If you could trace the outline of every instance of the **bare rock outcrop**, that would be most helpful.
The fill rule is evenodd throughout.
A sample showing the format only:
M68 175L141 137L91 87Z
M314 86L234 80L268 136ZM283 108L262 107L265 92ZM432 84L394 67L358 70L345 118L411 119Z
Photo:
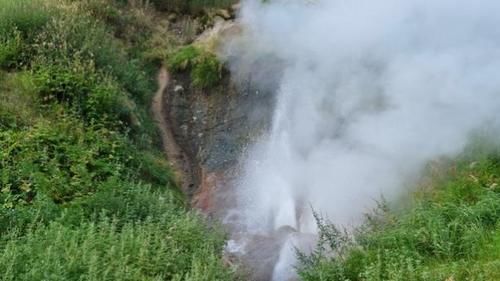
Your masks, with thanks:
M166 114L175 139L195 165L193 172L195 179L192 186L186 191L192 198L193 205L207 213L211 214L228 207L215 204L230 204L228 198L216 198L232 193L223 191L235 177L235 168L246 146L263 131L270 122L273 102L273 97L270 92L266 92L253 87L248 83L232 81L230 75L226 72L219 85L210 89L201 89L193 87L188 73L178 73L172 75L164 97L164 102L167 106Z

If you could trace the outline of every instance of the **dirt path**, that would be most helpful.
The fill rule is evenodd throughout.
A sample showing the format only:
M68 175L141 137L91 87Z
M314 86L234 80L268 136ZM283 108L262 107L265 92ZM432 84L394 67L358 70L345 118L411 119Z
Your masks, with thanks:
M162 139L163 149L165 153L179 185L185 193L192 189L194 182L192 167L188 157L177 143L174 137L172 129L168 121L168 114L166 102L168 100L164 98L169 81L169 75L166 69L162 67L159 72L157 77L158 85L158 89L153 99L151 106L154 118L157 123Z

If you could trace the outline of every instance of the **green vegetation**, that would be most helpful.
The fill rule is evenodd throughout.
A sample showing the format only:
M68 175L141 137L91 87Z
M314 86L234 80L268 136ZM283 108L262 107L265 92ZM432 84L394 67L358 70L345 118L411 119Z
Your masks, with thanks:
M321 230L321 247L311 256L301 256L302 264L300 273L303 280L433 280L500 280L500 188L498 184L500 177L500 155L499 151L484 153L479 150L474 150L453 163L449 163L446 170L434 176L431 184L414 195L412 204L402 209L390 208L385 203L373 214L368 216L366 224L355 234L354 241L346 234L319 218L319 223ZM335 254L332 256L327 254L331 248Z
M143 186L132 186L127 190L122 190L123 195L115 194L98 194L101 201L111 199L118 204L109 211L105 210L91 220L77 217L82 211L74 209L68 210L46 226L33 225L24 233L12 231L2 238L3 251L0 255L0 269L2 273L2 280L190 280L229 280L230 274L221 268L219 254L223 242L217 233L208 231L198 217L183 212L179 209L171 208L176 205L160 193L153 193ZM88 201L79 205L80 208L103 207L99 202ZM117 199L128 199L132 206L122 203Z
M202 88L210 88L217 85L222 77L222 66L215 55L198 47L190 45L179 49L170 56L167 62L169 69L176 72L190 71L190 75L192 83L195 87Z
M163 10L182 13L189 13L194 14L202 12L205 8L230 8L234 4L238 2L237 0L152 0L152 1L158 9Z
M159 136L147 110L156 85L153 80L158 64L166 59L170 71L189 74L194 87L207 88L216 86L222 77L222 66L213 54L193 45L178 48L178 41L155 19L155 11L144 1L82 0L0 0L0 280L233 280L233 272L222 264L221 258L224 235L193 212L188 210L159 147ZM353 235L344 233L318 216L321 233L319 247L312 255L300 255L300 274L303 280L455 280L500 280L500 152L471 148L457 160L441 165L427 185L414 194L405 207L381 205ZM159 1L152 1L161 8L171 11L196 13L204 7L226 7L234 1Z
M167 163L159 149L159 136L147 110L155 87L154 81L156 64L163 59L162 54L155 54L152 48L176 45L154 27L153 12L147 4L127 4L105 0L66 1L62 0L0 0L0 264L1 280L230 280L232 273L221 262L223 235L186 208L181 194L177 189Z

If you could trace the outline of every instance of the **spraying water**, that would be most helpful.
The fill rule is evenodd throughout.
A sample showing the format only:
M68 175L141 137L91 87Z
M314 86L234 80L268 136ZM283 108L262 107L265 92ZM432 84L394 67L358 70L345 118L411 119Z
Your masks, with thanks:
M463 149L472 130L500 120L500 2L495 0L462 1L450 0L381 0L275 1L247 1L243 3L240 21L244 29L243 34L227 45L227 54L241 58L232 65L233 69L245 69L245 65L265 56L281 61L282 69L265 78L280 81L272 128L250 152L238 192L238 210L241 215L240 222L246 234L276 236L285 226L291 229L276 249L260 249L264 252L276 251L277 258L271 278L277 281L293 279L294 246L311 247L316 228L310 206L328 216L330 220L339 225L356 225L381 195L389 200L397 198L418 175L425 164L436 157L454 155ZM235 241L241 251L248 242Z

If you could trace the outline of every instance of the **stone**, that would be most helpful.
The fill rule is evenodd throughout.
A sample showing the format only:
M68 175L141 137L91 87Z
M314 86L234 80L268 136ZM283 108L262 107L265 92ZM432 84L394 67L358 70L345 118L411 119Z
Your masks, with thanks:
M228 10L224 9L220 9L216 11L216 15L222 17L223 19L228 20L232 18L232 16L230 12Z
M176 85L174 88L174 92L179 93L179 92L183 92L184 90L184 88L180 85Z
M233 14L234 14L238 13L241 9L241 4L239 3L235 3L237 4L232 5L231 9Z
M172 22L176 22L177 18L177 14L173 13L171 14L169 14L167 20L168 18L168 21Z

